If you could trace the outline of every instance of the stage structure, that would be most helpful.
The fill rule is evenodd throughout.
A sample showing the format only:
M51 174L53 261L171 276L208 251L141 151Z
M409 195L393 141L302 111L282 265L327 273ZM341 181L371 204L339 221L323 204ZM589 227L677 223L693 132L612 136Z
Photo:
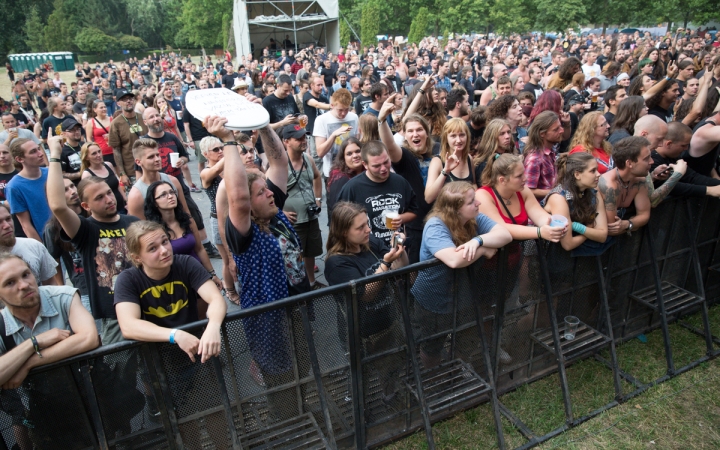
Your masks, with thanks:
M237 55L246 55L251 52L252 47L255 51L255 57L259 56L261 49L269 45L271 37L276 41L278 51L283 48L283 42L288 35L295 49L301 49L312 43L327 47L329 52L337 52L340 44L339 31L339 11L338 0L234 0L233 25Z

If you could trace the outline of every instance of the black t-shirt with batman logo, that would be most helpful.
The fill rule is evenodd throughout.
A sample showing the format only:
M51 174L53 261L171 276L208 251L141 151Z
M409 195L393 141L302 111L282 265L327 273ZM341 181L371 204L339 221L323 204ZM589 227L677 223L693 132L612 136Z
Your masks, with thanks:
M170 272L166 277L160 280L156 280L147 276L144 271L135 267L124 271L118 276L115 288L114 303L129 302L140 305L142 319L163 327L175 328L198 320L197 303L198 299L197 290L211 278L207 270L192 256L175 254Z

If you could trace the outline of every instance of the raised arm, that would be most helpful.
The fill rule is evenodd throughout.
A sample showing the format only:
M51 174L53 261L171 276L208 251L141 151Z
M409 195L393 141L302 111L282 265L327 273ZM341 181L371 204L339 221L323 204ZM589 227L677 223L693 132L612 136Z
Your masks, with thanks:
M279 188L284 192L287 192L288 168L288 156L284 146L280 138L277 134L271 127L268 126L259 130L259 136L261 137L265 154L268 160L268 168L266 172L266 177L270 180Z
M711 87L713 78L714 67L711 66L707 68L705 73L699 83L699 88L698 93L693 103L691 110L682 121L687 126L693 127L705 108L710 87ZM683 101L680 97L679 101Z
M64 186L62 170L60 162L51 162L49 167L47 185L46 191L50 208L54 216L56 216L65 233L71 238L75 236L80 226L80 217L67 205L64 193ZM58 161L62 152L61 142L62 136L52 136L48 138L48 144L50 151L50 158Z
M223 147L225 164L228 170L224 171L224 181L228 202L228 216L232 224L241 234L245 235L249 232L251 224L251 201L246 170L236 145L226 145ZM233 133L225 128L226 119L215 116L205 118L208 131L224 142L233 142ZM273 160L280 157L274 148L270 150L275 145L267 145L266 152L272 152ZM273 131L268 131L267 126L264 130L267 135L271 133L279 140ZM225 227L222 222L220 228ZM268 144L272 141L268 138ZM264 137L263 143L267 142Z
M656 94L662 90L666 83L667 83L677 75L678 71L677 65L673 61L668 65L667 72L667 76L661 80L660 80L646 92L643 93L642 96L646 101L652 98Z
M430 90L433 86L435 82L432 77L427 76L424 81L419 91L414 98L412 102L406 109L403 114L404 117L408 115L416 113L418 107L420 102L423 95L431 95Z
M394 99L397 93L391 95L383 104L379 113L378 120L378 129L381 140L388 150L389 155L391 162L396 163L402 159L402 148L396 144L391 130L386 119L396 108L394 104Z

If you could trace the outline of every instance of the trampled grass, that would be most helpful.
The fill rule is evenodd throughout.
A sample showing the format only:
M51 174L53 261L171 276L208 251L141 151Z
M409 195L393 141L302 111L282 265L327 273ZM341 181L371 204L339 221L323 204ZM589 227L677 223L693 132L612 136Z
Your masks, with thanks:
M660 449L720 449L720 362L716 359L705 363L666 382L653 387L641 394L540 445L538 449L605 449L609 450ZM539 436L564 424L565 416L559 377L556 373L500 397L500 401ZM441 449L497 449L497 444L490 405L485 404L433 425L436 448ZM614 397L612 374L604 365L591 358L568 367L567 373L575 417L579 417L611 401ZM647 383L666 374L666 364L662 334L660 329L648 334L646 343L634 339L618 346L617 351L620 367L641 381ZM705 340L675 323L670 328L671 342L676 369L705 355ZM386 447L395 450L427 448L424 431L421 431ZM505 441L509 449L525 444L526 439L503 417ZM715 335L720 335L720 306L710 309L710 323ZM701 329L702 321L699 313L685 319L690 324ZM623 381L622 388L625 395L634 389L630 383Z

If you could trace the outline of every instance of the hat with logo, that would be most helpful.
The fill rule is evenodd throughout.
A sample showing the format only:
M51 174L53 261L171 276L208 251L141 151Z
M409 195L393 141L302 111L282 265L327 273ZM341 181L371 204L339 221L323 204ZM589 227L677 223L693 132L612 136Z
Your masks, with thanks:
M306 135L306 129L296 124L291 124L283 127L281 135L283 139L290 139L292 138L299 139Z
M115 97L119 100L127 96L131 96L134 97L134 94L126 89L118 89L115 93Z

